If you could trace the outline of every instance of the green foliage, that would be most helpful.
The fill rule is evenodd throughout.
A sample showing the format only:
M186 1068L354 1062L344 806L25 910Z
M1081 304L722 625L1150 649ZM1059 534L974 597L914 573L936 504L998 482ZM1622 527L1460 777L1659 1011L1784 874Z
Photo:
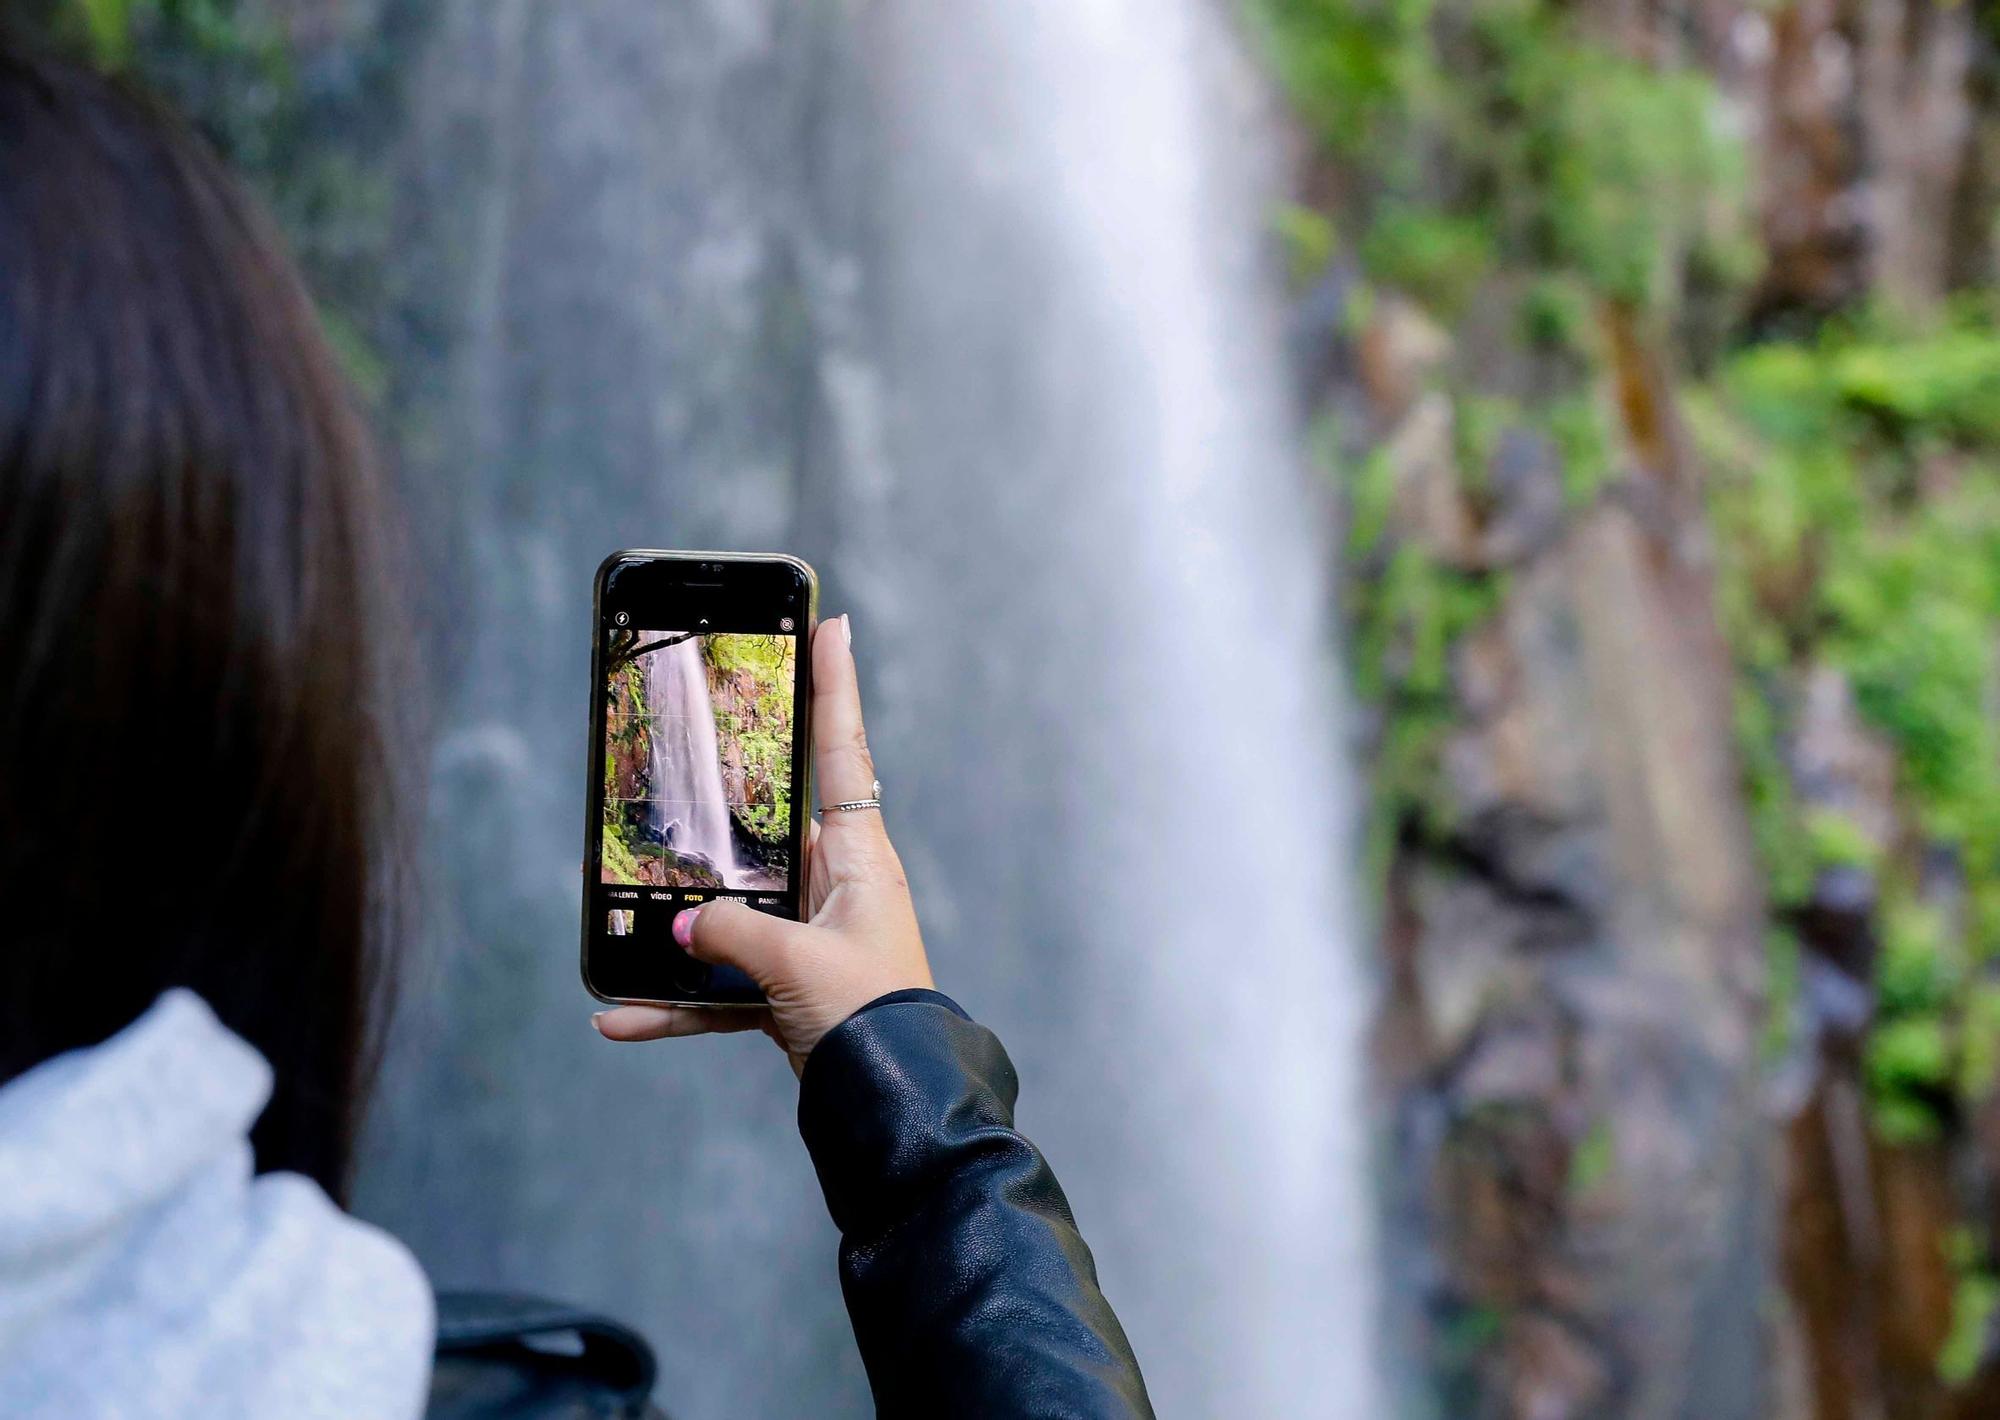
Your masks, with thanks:
M1783 928L1773 928L1767 933L1765 947L1767 1004L1759 1057L1767 1064L1774 1064L1786 1058L1799 1039L1803 967L1802 950L1796 934Z
M1885 1021L1870 1034L1865 1065L1873 1106L1872 1116L1878 1133L1891 1143L1911 1143L1937 1136L1939 1123L1923 1100L1948 1085L1952 1077L1952 1048L1943 1024L1934 1018L1919 1016Z
M1273 227L1287 253L1287 268L1294 282L1302 284L1326 269L1339 246L1338 230L1331 219L1312 208L1296 204L1287 204L1274 213Z
M1894 1143L1934 1138L1942 1127L1939 1105L1957 1095L1976 1100L1991 1087L2000 1027L1994 988L1972 976L1964 944L1941 914L1912 900L1906 888L1892 882L1892 894L1882 913L1880 957L1876 980L1878 1019L1866 1046L1865 1074L1877 1131Z
M1381 742L1375 751L1372 810L1367 839L1368 862L1377 878L1385 870L1396 836L1408 830L1439 837L1449 829L1449 813L1440 787L1442 753L1447 736L1458 720L1451 684L1451 650L1461 637L1491 618L1504 596L1505 580L1495 575L1459 572L1443 565L1416 543L1405 542L1388 549L1378 573L1357 578L1349 591L1356 690L1382 714Z
M1567 1177L1567 1189L1573 1195L1589 1193L1605 1182L1611 1175L1616 1163L1616 1139L1609 1120L1600 1116L1572 1150Z
M1936 1361L1939 1378L1953 1386L1972 1381L1985 1359L1988 1339L1996 1312L2000 1312L2000 1276L1996 1276L1984 1250L1969 1231L1961 1230L1946 1242L1947 1257L1954 1275L1951 1326Z
M2000 1075L2000 985L1978 978L1962 989L1959 1016L1959 1062L1957 1088L1961 1096L1970 1099L1982 1097Z
M1537 349L1589 353L1594 341L1592 331L1593 319L1587 286L1575 277L1545 272L1533 281L1521 300L1518 313L1518 336L1524 345Z
M1445 315L1459 309L1491 264L1577 274L1600 294L1643 308L1669 295L1677 262L1690 260L1725 280L1746 281L1754 264L1742 144L1726 131L1714 86L1697 68L1657 67L1624 57L1583 34L1573 8L1548 0L1494 0L1473 6L1416 0L1250 0L1251 14L1294 105L1330 151L1365 173L1362 260L1371 275L1409 289Z
M1396 467L1387 449L1377 446L1361 458L1344 479L1347 488L1348 532L1347 544L1350 560L1365 559L1376 550L1387 533L1393 512L1396 493ZM1322 451L1338 465L1338 454L1329 450Z
M606 881L625 883L638 883L643 881L638 862L626 838L624 827L613 806L607 803L601 839L602 870Z
M1813 810L1804 816L1802 827L1810 860L1816 868L1843 867L1871 868L1880 857L1878 848L1859 825L1845 815L1829 810Z
M795 657L795 640L789 636L732 635L709 637L704 643L719 735L723 743L736 745L741 757L744 805L737 810L739 820L754 836L772 843L781 842L790 831Z
M1510 399L1461 392L1454 398L1452 427L1455 459L1462 487L1476 501L1488 497L1491 464L1503 435L1511 427L1519 427L1527 422L1527 415Z
M1992 1088L2000 1051L2000 1004L1975 967L2000 952L2000 658L2000 331L1968 312L1933 330L1907 330L1869 319L1835 325L1811 342L1756 346L1724 362L1715 389L1689 402L1690 422L1710 466L1710 507L1718 544L1718 602L1742 672L1738 717L1758 835L1778 901L1802 901L1820 868L1850 864L1875 872L1879 889L1878 1021L1867 1050L1866 1072L1877 1130L1895 1141L1932 1137L1941 1125L1940 1106L1955 1096L1973 1102ZM1861 717L1895 754L1899 811L1921 845L1884 855L1847 821L1803 809L1792 793L1777 741L1801 666L1833 666L1849 679ZM1943 852L1963 876L1965 909L1947 913L1924 897L1923 858Z
M1837 436L1877 453L1951 443L1979 449L2000 440L2000 338L1975 310L1968 309L1942 329L1927 333L1903 331L1869 320L1832 325L1815 344L1778 344L1753 349L1735 360L1727 383L1761 432L1796 442Z
M1724 386L1753 443L1708 449L1717 474L1712 504L1733 595L1726 600L1739 644L1757 667L1769 668L1804 649L1848 672L1865 717L1893 741L1928 830L1989 860L2000 847L2000 742L1994 727L1995 629L2000 623L2000 334L1958 328L1937 337L1897 341L1836 331L1816 347L1784 346L1752 351L1727 367Z
M726 676L747 670L762 683L788 685L793 666L793 637L773 635L730 634L710 636L703 643L704 653L708 664L713 671Z
M1800 831L1801 814L1779 742L1781 720L1772 698L1747 676L1734 686L1735 727L1752 830L1766 874L1768 894L1775 907L1798 906L1808 898L1819 865L1813 859L1807 835Z
M1957 944L1939 912L1901 897L1887 905L1882 913L1880 957L1876 983L1879 1009L1890 1019L1917 1016L1942 1010L1953 1002L1963 976Z
M1480 215L1450 212L1394 200L1383 205L1360 244L1363 265L1371 277L1409 293L1441 316L1455 317L1463 313L1494 264L1494 241L1486 222Z
M1552 402L1543 413L1543 421L1560 454L1565 498L1572 507L1586 506L1613 476L1616 464L1617 433L1597 391L1586 389L1574 395Z
M1690 248L1723 244L1706 220L1712 209L1734 207L1743 184L1741 150L1722 136L1711 82L1696 70L1657 70L1571 37L1569 15L1553 6L1523 4L1479 9L1473 25L1498 62L1481 108L1503 119L1491 149L1494 187L1515 217L1514 241L1541 265L1581 273L1598 292L1639 308L1656 303L1667 294L1672 262ZM1741 260L1709 255L1705 259L1728 268Z
M121 67L130 54L133 0L74 0L75 12L91 52L100 64L108 68Z
M1416 543L1405 543L1395 549L1377 581L1365 592L1360 608L1358 643L1363 667L1360 689L1365 697L1392 697L1402 704L1441 703L1449 691L1449 650L1459 635L1485 619L1496 603L1494 579L1467 575L1446 568Z
M1329 145L1346 156L1376 159L1404 144L1416 115L1443 85L1427 35L1432 0L1255 0L1250 14L1263 33L1265 47L1299 111Z

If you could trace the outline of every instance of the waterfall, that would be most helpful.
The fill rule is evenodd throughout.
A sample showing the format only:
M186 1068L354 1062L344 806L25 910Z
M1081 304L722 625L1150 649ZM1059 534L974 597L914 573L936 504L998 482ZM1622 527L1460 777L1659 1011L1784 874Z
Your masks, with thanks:
M360 1207L407 1238L441 1284L526 1286L625 1316L661 1348L664 1409L689 1417L871 1414L836 1283L833 1235L794 1125L795 1081L754 1034L613 1050L587 1030L575 959L591 568L620 545L794 549L819 566L827 612L851 611L873 748L939 983L1002 1037L1023 1079L1020 1119L1056 1167L1166 1416L1372 1417L1389 1412L1373 1380L1375 1293L1359 1046L1367 996L1347 882L1353 798L1344 767L1327 514L1285 406L1280 309L1264 241L1281 144L1227 13L1211 0L702 0L434 0L396 40L406 91L388 175L402 240L384 282L403 302L384 354L397 379L399 456L422 507L449 629L435 799L434 947L412 990L357 1193Z
M651 792L654 797L653 826L660 839L677 854L702 859L720 876L725 886L740 886L730 815L722 774L710 688L699 640L688 638L645 657L646 700L651 720Z

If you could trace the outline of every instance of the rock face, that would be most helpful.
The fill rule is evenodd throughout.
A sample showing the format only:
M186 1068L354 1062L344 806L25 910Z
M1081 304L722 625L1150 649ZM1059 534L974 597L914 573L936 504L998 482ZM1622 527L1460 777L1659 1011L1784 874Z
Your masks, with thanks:
M791 823L791 803L794 652L788 639L754 638L756 644L746 650L747 637L722 652L711 646L706 661L710 698L716 721L723 791L735 821L737 835L751 855L760 859L783 848Z
M1757 303L1764 313L1837 311L1876 295L1906 309L1926 307L1958 284L1992 277L1993 242L1975 214L1991 211L1996 171L1989 49L1976 8L1924 0L1793 0L1768 11L1749 6L1732 15L1729 75L1760 131L1762 236L1770 257Z
M1991 729L2000 699L1994 211L2000 183L2000 45L1980 8L1906 0L1492 6L1443 0L1401 31L1355 23L1363 7L1267 4L1308 151L1291 220L1307 399L1326 419L1352 512L1346 581L1358 672L1376 718L1370 743L1389 997L1375 1039L1394 1144L1395 1258L1413 1354L1436 1413L1455 1416L1947 1417L2000 1413L2000 969L2000 747ZM1422 81L1354 85L1352 54Z
M651 768L652 746L649 723L644 716L643 683L638 665L632 663L611 674L607 708L608 735L606 748L605 797L620 800L642 800L651 796Z
M1496 440L1476 507L1453 460L1452 407L1438 396L1415 398L1379 432L1396 480L1385 556L1417 554L1493 588L1492 613L1454 642L1444 691L1447 724L1429 804L1407 806L1389 856L1384 936L1390 971L1379 1052L1395 1128L1400 1238L1419 1259L1404 1277L1418 1337L1476 1336L1445 1388L1457 1415L1765 1417L1769 1412L1762 1312L1771 1234L1771 1160L1757 1082L1764 906L1730 733L1730 664L1710 603L1701 511L1667 408L1643 368L1633 370L1619 473L1590 502L1568 507L1551 450L1525 429ZM1379 349L1417 343L1382 334Z

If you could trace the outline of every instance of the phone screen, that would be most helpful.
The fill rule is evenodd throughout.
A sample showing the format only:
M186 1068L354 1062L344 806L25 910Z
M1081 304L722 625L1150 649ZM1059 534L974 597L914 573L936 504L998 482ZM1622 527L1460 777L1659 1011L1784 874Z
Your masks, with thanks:
M807 785L801 708L806 702L804 654L812 610L812 573L791 558L728 559L712 554L620 554L599 577L593 810L584 950L586 983L598 994L616 999L756 1001L757 989L738 972L693 961L671 940L672 917L686 907L728 897L781 916L799 917Z

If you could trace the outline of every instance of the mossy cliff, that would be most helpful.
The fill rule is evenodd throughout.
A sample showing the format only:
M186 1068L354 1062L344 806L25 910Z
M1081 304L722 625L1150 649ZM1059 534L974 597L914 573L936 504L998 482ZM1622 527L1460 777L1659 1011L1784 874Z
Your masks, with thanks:
M1455 1416L1968 1417L2000 1408L1994 1236L2000 1223L2000 721L2000 329L1992 286L2000 68L1985 8L1902 3L1615 7L1514 0L1253 0L1247 12L1299 116L1301 202L1277 218L1298 290L1299 342L1323 465L1345 494L1350 657L1369 725L1377 944L1389 983L1377 1037L1392 1265L1420 1411Z
M705 648L710 690L716 716L725 792L747 847L762 859L782 854L791 824L793 693L796 642L792 637L736 636L710 641Z

